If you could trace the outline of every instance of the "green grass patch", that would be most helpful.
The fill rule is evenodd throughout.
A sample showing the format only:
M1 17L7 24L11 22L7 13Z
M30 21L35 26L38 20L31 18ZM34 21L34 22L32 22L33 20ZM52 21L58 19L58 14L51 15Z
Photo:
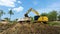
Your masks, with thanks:
M48 25L52 26L56 25L60 25L60 23L56 22L48 22Z

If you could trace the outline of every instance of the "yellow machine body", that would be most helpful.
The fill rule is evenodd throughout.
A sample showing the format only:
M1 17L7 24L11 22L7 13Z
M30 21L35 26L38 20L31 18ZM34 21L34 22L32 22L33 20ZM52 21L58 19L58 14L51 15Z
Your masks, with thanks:
M47 22L48 21L48 17L44 16L40 16L37 21L43 22Z

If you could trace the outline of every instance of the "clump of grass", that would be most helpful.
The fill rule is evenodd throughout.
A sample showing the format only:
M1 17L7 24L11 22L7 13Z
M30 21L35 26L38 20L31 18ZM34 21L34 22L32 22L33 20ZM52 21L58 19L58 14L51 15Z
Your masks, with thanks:
M56 25L60 25L60 23L56 22L48 22L48 25L52 26Z

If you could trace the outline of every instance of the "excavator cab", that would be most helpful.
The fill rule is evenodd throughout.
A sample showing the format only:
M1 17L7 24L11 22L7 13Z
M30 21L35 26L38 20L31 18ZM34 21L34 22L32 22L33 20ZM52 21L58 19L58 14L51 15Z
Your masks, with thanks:
M29 17L28 14L23 15L26 17Z
M39 20L37 19L41 16L36 16L38 15L34 16L34 20Z

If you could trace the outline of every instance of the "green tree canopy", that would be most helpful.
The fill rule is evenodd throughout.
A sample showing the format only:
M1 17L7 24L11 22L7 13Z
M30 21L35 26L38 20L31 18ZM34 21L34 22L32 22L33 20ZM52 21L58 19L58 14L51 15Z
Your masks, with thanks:
M42 13L41 16L48 16L48 14L46 13Z
M54 10L52 11L49 13L48 12L48 17L50 21L54 21L57 20L57 11Z

